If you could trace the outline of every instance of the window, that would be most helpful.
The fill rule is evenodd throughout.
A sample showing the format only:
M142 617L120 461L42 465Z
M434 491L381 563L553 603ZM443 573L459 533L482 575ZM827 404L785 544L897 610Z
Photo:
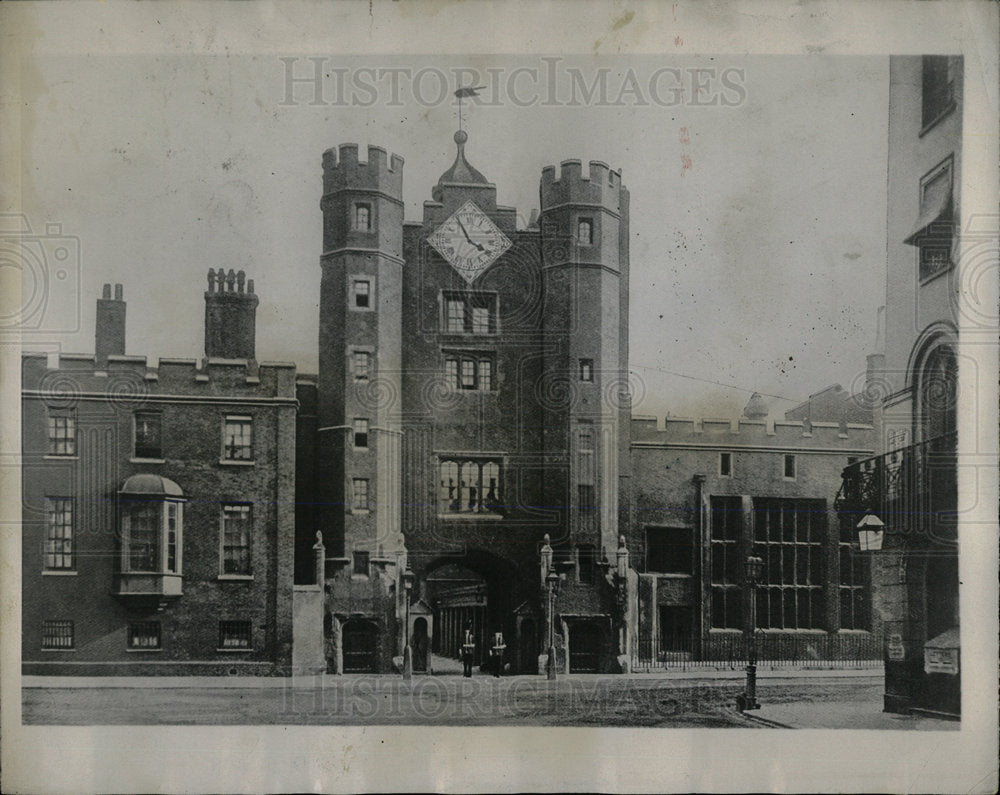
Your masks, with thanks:
M961 65L961 58L937 55L922 57L922 102L921 127L925 129L955 107L955 84Z
M134 416L134 456L140 458L159 459L162 454L162 415L157 412L137 412Z
M74 648L74 623L70 620L44 620L42 626L41 649L70 650Z
M243 620L221 620L219 624L219 650L225 651L234 650L248 650L252 648L251 639L251 622Z
M353 304L354 308L363 309L371 308L371 281L364 279L355 279L352 286Z
M367 203L358 203L354 205L354 225L356 230L361 231L371 231L371 205Z
M710 510L711 532L710 550L711 558L711 624L713 628L740 628L742 614L739 582L740 570L740 540L743 524L742 500L738 497L711 497Z
M494 362L492 354L478 353L457 353L445 352L445 372L448 385L454 389L490 392L495 389L494 376Z
M578 224L578 231L577 240L580 245L593 245L593 222L591 218L580 218Z
M368 449L369 422L367 418L355 418L353 422L353 443L354 449Z
M693 537L692 530L688 528L651 528L646 529L646 543L647 549L646 572L691 574L693 562Z
M796 479L796 456L793 454L785 454L783 458L783 471L785 479Z
M593 359L579 359L579 380L585 382L593 382Z
M442 296L444 312L442 322L442 330L451 334L468 334L485 335L498 333L497 294L491 293L452 291L443 291Z
M732 453L728 452L721 452L719 456L719 475L722 477L732 477Z
M356 575L369 576L370 554L368 551L359 551L357 550L353 552L353 573Z
M74 503L70 498L46 498L46 515L47 527L44 560L44 569L52 571L62 570L67 571L74 569L74 530L73 525Z
M590 423L581 423L577 428L577 469L576 478L579 483L594 483L594 429Z
M65 456L76 456L76 437L75 416L73 412L51 413L48 418L48 455Z
M824 576L823 557L827 526L827 513L825 500L804 500L769 498L754 498L754 535L753 554L764 560L763 579L757 593L757 626L764 628L789 629L821 629L825 627L823 590Z
M251 575L251 565L252 511L249 504L224 504L222 508L222 565L221 570L223 575Z
M180 574L182 566L181 555L182 546L183 500L180 490L171 480L159 479L170 486L170 490L135 491L131 487L135 478L146 478L150 476L134 476L126 482L120 497L122 547L121 570L124 575L136 573L147 574Z
M368 381L369 379L371 354L366 351L354 351L352 355L353 363L353 375L355 381Z
M840 515L839 563L839 605L841 629L870 630L869 594L868 585L870 580L869 555L855 553L856 529L853 516Z
M918 248L919 279L926 280L952 266L952 252L955 224L955 216L953 202L953 182L952 159L950 155L947 160L937 166L922 178L920 184L920 205L918 221L912 234L903 241Z
M957 360L953 349L950 345L942 344L932 349L926 357L922 366L917 374L920 441L926 441L954 433L957 427L958 367Z
M439 461L439 512L443 514L501 514L503 510L501 479L501 462L497 459L464 459L450 458Z
M128 627L128 648L132 650L159 650L161 646L161 626L159 621L144 621L130 623Z
M352 509L359 511L367 511L369 508L369 479L354 478L352 482Z
M597 511L595 489L593 484L578 484L577 489L577 503L576 507L577 511L579 529L584 532L595 530Z
M227 461L249 461L253 460L252 439L252 418L243 416L228 416L224 419L223 442L223 459Z

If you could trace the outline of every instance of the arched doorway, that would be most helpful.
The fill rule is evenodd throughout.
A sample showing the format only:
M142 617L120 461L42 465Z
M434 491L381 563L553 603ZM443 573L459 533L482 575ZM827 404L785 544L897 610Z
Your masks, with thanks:
M517 647L517 625L515 607L525 600L523 576L518 567L507 559L483 550L469 550L459 555L422 560L419 553L410 553L411 564L421 582L422 599L433 608L433 653L459 661L466 628L471 629L475 643L473 666L480 667L488 660L488 652L495 632L502 632L511 660Z
M376 657L377 629L373 622L362 619L352 619L344 622L342 629L342 647L343 673L374 673L376 669Z
M413 629L412 647L411 645L413 670L416 672L426 672L428 668L429 649L428 623L426 618L419 617L414 620Z
M948 344L937 344L926 353L917 374L918 383L917 440L924 442L948 436L956 431L957 408L958 363L952 346Z

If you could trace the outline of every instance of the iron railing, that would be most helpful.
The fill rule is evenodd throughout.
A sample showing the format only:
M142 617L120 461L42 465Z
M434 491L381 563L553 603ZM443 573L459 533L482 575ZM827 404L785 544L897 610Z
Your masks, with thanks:
M887 534L906 537L906 545L913 549L923 538L929 547L956 543L957 476L956 433L949 433L914 445L857 462L843 469L841 486L835 504L839 515L854 526L868 513L874 513L884 523Z
M883 640L880 634L867 632L833 633L771 633L759 630L756 634L756 653L758 669L880 669L883 663ZM742 634L727 634L706 637L700 644L697 638L690 634L655 638L640 638L632 643L632 672L654 672L660 670L739 670L749 661L750 638Z

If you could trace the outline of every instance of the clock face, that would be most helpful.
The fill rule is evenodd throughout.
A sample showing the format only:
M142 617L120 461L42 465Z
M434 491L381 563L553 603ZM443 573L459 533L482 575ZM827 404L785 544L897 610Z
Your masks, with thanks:
M449 217L428 239L429 243L471 284L480 273L488 267L511 246L511 242L497 226L470 200Z

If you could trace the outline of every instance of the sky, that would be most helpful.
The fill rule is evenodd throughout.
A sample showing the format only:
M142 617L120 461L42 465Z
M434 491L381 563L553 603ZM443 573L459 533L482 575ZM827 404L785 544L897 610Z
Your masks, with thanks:
M487 84L479 104L465 107L466 156L498 189L498 202L516 207L524 220L537 205L541 168L567 159L602 160L621 172L631 195L630 363L636 414L732 417L759 390L775 417L831 383L858 390L875 338L876 309L884 302L888 61L883 57L844 56L594 57L504 56L323 57L320 95L312 82L287 84L287 78L313 75L313 62L247 55L87 56L36 57L30 97L22 115L23 205L32 231L79 240L66 275L50 282L47 300L24 339L25 348L92 352L95 302L103 283L122 282L128 306L128 354L202 357L203 303L207 268L244 269L261 298L257 319L257 359L297 362L301 372L316 372L322 151L344 142L375 144L403 157L406 219L419 220L434 183L453 161L457 113L450 92L467 81Z

